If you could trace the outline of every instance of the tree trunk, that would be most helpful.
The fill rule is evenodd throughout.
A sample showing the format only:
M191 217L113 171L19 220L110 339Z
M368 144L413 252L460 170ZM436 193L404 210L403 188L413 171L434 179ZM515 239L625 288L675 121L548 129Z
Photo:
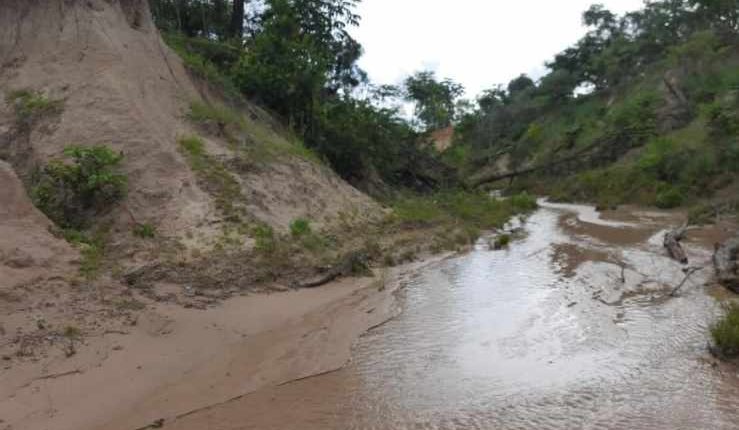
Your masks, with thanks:
M245 0L233 0L233 6L231 20L230 33L231 37L241 40L243 37L244 30L244 26Z

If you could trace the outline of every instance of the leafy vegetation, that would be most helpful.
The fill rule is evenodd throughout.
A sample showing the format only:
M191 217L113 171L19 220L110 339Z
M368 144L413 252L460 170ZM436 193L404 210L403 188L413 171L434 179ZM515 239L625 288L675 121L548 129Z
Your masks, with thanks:
M124 156L104 146L70 146L64 149L64 155L72 159L72 164L59 160L52 160L37 173L31 193L34 204L61 228L77 228L85 227L93 216L109 208L124 196L126 189L127 176L117 171Z
M62 101L50 99L40 92L24 89L9 92L6 97L6 102L13 107L16 117L20 124L27 127L40 118L46 115L60 112L63 105Z
M540 166L522 180L517 180L516 187L551 194L562 200L581 200L616 204L627 201L666 207L688 204L697 196L705 197L731 180L739 165L737 136L737 99L739 56L735 48L739 41L735 2L722 2L670 0L649 2L640 10L618 16L597 4L583 14L583 21L591 29L580 41L556 56L548 65L549 73L536 82L523 75L511 81L506 88L499 86L485 92L477 100L477 109L465 115L457 125L457 142L448 156L469 173L503 160L511 171L523 166Z
M711 335L718 352L722 355L728 358L734 358L739 356L739 304L733 303L727 307L723 317L711 327Z
M450 182L450 167L441 167L444 163L417 147L418 134L398 111L407 95L400 89L388 86L375 87L367 81L365 73L355 65L361 53L361 45L349 35L349 28L358 24L360 18L354 13L357 1L331 0L268 0L246 17L247 29L243 38L235 40L228 24L239 20L230 15L241 13L218 1L179 1L157 0L151 4L155 20L165 32L167 42L177 51L191 71L220 89L233 100L245 97L257 102L282 118L305 145L279 146L271 145L250 147L257 157L270 154L273 148L294 150L304 157L310 157L313 150L342 176L369 191L381 193L390 185L425 190ZM443 105L448 117L455 106L448 93L439 99L437 89L449 90L453 98L462 88L448 80L438 83L431 76L413 87L413 98L435 105L425 110L429 112ZM191 119L196 121L215 120L217 124L245 124L224 110L201 104L192 106ZM271 138L265 133L257 133L253 140L257 142Z

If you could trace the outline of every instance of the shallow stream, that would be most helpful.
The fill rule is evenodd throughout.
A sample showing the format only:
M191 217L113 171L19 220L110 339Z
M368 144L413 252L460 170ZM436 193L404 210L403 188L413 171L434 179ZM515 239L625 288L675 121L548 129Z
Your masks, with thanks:
M603 220L591 207L542 203L542 207L521 225L522 234L507 250L493 251L483 238L472 252L439 262L416 275L398 294L403 313L362 337L355 346L351 363L339 371L268 389L199 414L190 424L216 429L688 429L739 429L739 384L734 368L716 364L706 352L708 327L720 312L720 305L704 284L710 274L710 244L699 237L686 243L691 265L707 267L693 275L674 298L669 292L684 279L683 266L667 258L661 243L664 230L681 222L668 212L616 211Z

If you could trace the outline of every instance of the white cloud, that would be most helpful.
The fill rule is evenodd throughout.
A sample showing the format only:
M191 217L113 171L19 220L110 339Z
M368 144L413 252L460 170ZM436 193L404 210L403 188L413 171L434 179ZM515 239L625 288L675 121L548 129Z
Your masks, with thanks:
M527 73L537 78L545 71L544 62L578 40L586 31L581 22L581 14L594 2L602 3L613 12L619 13L639 9L643 0L488 0L363 0L358 10L362 18L360 26L352 32L364 47L365 53L360 63L375 83L398 83L406 76L418 70L434 69L441 78L449 77L463 84L467 90L467 96L472 97L487 88L500 83L504 84L521 73Z

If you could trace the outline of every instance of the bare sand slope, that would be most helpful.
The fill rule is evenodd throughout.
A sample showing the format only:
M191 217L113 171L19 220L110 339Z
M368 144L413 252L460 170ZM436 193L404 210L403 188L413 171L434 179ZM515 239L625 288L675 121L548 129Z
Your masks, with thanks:
M7 163L0 161L0 295L13 296L13 289L18 287L24 291L32 290L34 285L58 278L62 278L75 270L71 264L78 254L65 241L54 237L48 230L52 223L32 205L21 182ZM0 300L0 310L6 301Z

